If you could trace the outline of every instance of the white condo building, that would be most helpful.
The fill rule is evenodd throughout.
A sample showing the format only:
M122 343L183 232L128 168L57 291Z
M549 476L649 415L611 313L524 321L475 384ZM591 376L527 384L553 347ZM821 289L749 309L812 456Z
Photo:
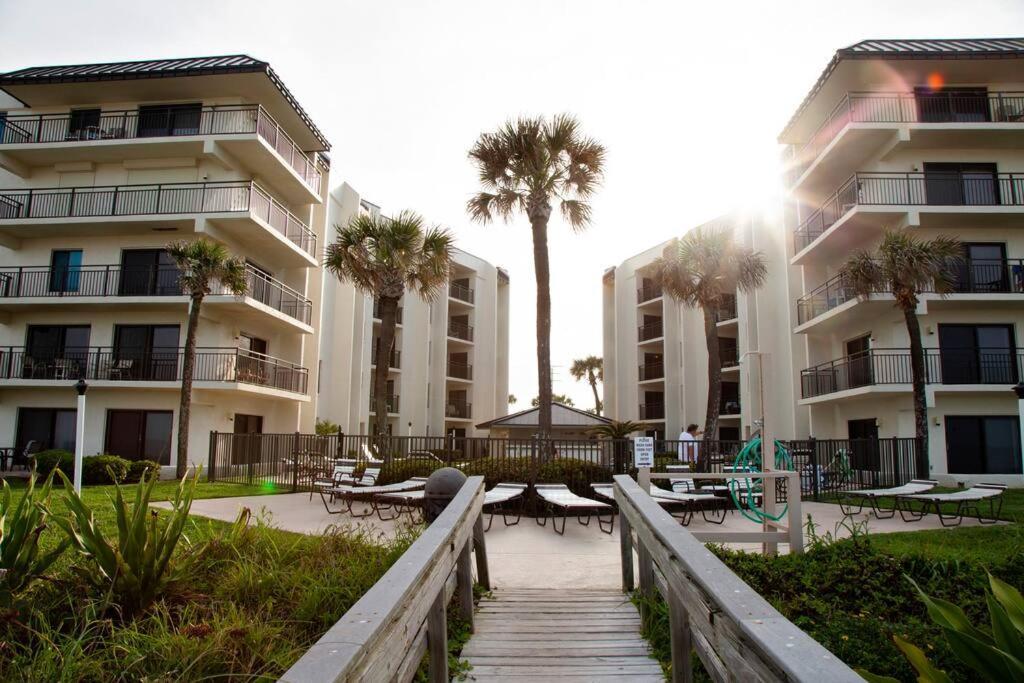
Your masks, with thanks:
M926 355L930 474L941 478L1021 481L1021 450L1018 405L1011 388L1022 379L1021 351L1016 342L1024 330L1024 39L984 39L976 40L870 40L838 51L778 139L787 146L786 254L791 270L789 301L795 304L793 357L798 376L798 429L818 437L914 437L909 340L902 316L888 293L858 299L838 274L850 252L876 247L885 229L904 229L923 239L947 234L963 241L965 262L957 271L955 293L945 297L926 293L918 309Z
M688 307L664 295L652 274L653 263L675 242L674 238L651 248L606 271L603 277L603 341L605 414L614 419L640 421L649 426L648 434L675 440L688 423L705 424L708 382L708 358L702 310ZM771 304L786 297L786 270L773 265L784 261L778 226L768 218L734 214L720 217L707 225L732 227L736 241L761 252L769 263L769 279L755 294L734 293L717 314L717 330L723 369L719 432L706 438L730 441L748 438L762 414L760 383L762 376L773 397L767 408L777 429L792 430L793 418L793 397L786 320L779 320L779 308Z
M202 306L190 432L190 460L205 465L210 432L286 432L313 430L321 255L326 214L323 199L328 180L327 141L268 63L239 56L29 68L0 75L0 334L0 446L75 448L76 380L88 381L85 454L112 453L131 459L149 458L174 467L182 355L189 301L178 286L177 269L164 250L168 242L203 237L222 243L246 261L248 292L239 298L216 286Z
M411 292L401 299L394 351L390 359L388 398L391 431L393 435L474 436L481 432L474 426L507 414L509 351L509 276L504 270L456 248L448 290L435 301L427 303ZM318 417L338 424L347 434L368 434L372 428L371 395L374 368L379 359L374 352L380 323L374 312L374 300L327 273L324 282L324 308ZM335 239L335 226L346 224L359 211L378 213L380 208L366 201L349 185L344 183L329 194L328 243Z

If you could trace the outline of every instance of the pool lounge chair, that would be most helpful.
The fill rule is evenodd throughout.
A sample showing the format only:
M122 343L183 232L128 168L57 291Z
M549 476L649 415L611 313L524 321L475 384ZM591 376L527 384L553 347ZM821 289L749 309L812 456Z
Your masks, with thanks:
M516 525L520 522L525 500L525 492L528 488L528 484L512 483L500 483L486 493L483 505L484 510L490 513L485 531L490 531L494 515L499 512L506 527ZM513 513L509 508L511 502L519 499L514 511L514 521L509 521Z
M314 479L310 495L310 501L315 492L320 489L327 489L339 486L355 484L357 480L354 475L357 461L353 459L335 459L333 470L329 477L318 477ZM291 463L294 461L285 461Z
M669 491L651 484L650 489L650 496L684 526L688 526L697 510L700 510L705 521L716 524L723 524L725 517L725 508L718 508L722 515L712 514L709 518L706 504L716 502L717 498L711 494L704 494ZM597 495L614 501L613 485L609 483L595 483L591 485Z
M959 526L966 514L973 513L981 524L994 524L998 521L1002 506L1004 492L1008 485L992 483L978 483L967 489L949 493L930 493L907 495L901 495L896 498L895 504L904 522L920 521L933 509L938 516L943 527ZM942 509L943 504L955 505L955 511L951 514L943 514ZM981 509L983 501L988 501L989 517L984 516ZM915 502L921 506L915 508Z
M870 503L871 510L878 519L891 519L895 514L895 509L884 511L878 505L879 500L885 498L893 498L895 504L895 499L899 496L925 493L938 485L937 481L916 479L900 486L882 489L851 490L839 492L839 504L843 515L848 516L859 514L863 511L865 503ZM857 506L854 511L855 502Z
M534 488L543 505L544 515L539 515L536 519L538 525L545 526L550 516L554 531L559 534L564 534L566 517L569 512L576 515L578 523L588 527L592 514L597 516L600 530L605 533L612 534L614 527L614 510L610 504L592 499L579 496L571 492L566 484L536 484ZM553 514L556 508L562 512L560 516L562 523L560 530L557 524L558 517ZM606 523L601 516L606 511L609 517Z
M418 509L422 510L425 492L422 488L414 490L409 490L381 493L374 496L375 505L373 509L382 521L389 521L407 513L412 520L414 511ZM390 511L394 508L394 513L384 517L384 511ZM421 478L413 478L417 480Z
M404 492L422 488L425 484L427 478L413 478L403 482L381 486L338 486L320 490L319 494L329 514L339 514L347 512L354 517L366 517L378 512L378 506L382 503L376 498L381 494ZM370 510L361 514L354 514L353 507L354 502L363 502L371 504ZM337 510L332 510L329 505L325 494L330 494L332 499L339 499L344 503L344 507ZM385 500L385 506L393 504Z

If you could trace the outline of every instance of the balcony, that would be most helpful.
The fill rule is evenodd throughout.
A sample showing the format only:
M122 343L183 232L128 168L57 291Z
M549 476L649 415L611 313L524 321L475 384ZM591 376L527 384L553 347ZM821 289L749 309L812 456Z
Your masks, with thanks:
M465 323L449 321L448 325L447 336L456 339L469 342L472 342L474 338L474 331L471 325Z
M378 322L381 320L380 315L380 305L379 301L375 299L373 304L372 315L373 319ZM395 321L397 325L401 325L402 321L403 307L398 307L396 311L396 316Z
M390 356L389 369L401 369L401 355L400 351L396 349L392 349ZM376 367L379 355L376 343L372 349L371 358L371 365Z
M112 304L169 302L177 305L187 301L178 281L179 270L172 266L87 265L56 269L48 266L31 266L0 270L0 310L12 310L43 305L94 305L108 302ZM246 264L245 280L247 287L245 297L235 297L222 283L214 282L205 302L214 306L259 303L308 327L311 319L312 302L298 292L263 272Z
M664 366L663 362L649 362L639 366L639 381L650 381L664 378Z
M805 142L790 145L786 152L790 184L796 184L812 166L826 178L865 161L879 147L893 140L912 141L918 146L934 145L949 148L966 148L999 145L1008 130L1024 127L1024 92L975 92L951 88L934 93L896 92L887 93L853 92L845 94Z
M251 181L219 182L0 190L0 237L19 239L52 236L72 236L80 239L85 234L127 234L144 227L163 230L187 229L216 233L205 222L209 222L247 245L268 247L267 257L287 258L286 266L316 266L317 236L312 230L256 183ZM301 258L301 263L288 256L293 253ZM288 250L274 249L283 245ZM17 249L18 243L7 245Z
M449 361L447 363L446 377L470 381L473 379L473 368L471 364L461 362Z
M814 245L819 246L830 255L838 255L863 244L884 228L911 214L907 223L920 224L926 218L930 227L947 227L963 221L963 216L968 213L973 223L984 223L991 226L1009 225L1019 218L1024 204L1024 173L947 172L913 172L909 173L861 172L853 175L816 210L798 226L794 233L794 263L799 263L804 251Z
M664 403L639 404L639 420L663 420L665 414Z
M0 152L17 164L28 166L50 165L60 162L89 161L107 162L138 158L194 156L217 153L210 145L218 145L252 171L264 177L296 203L319 203L322 174L315 161L315 155L304 152L265 109L258 105L230 105L183 111L181 107L144 110L102 111L89 121L80 112L36 115L9 115L0 131Z
M2 347L0 351L0 383L4 385L31 386L52 382L57 386L65 387L67 382L82 379L99 382L122 383L145 382L181 385L184 349L143 349L102 347L70 349L55 354L51 349L31 350L21 347ZM201 348L196 349L193 379L201 389L203 383L235 383L304 394L307 388L308 371L301 366L276 358L236 348Z
M450 298L469 304L474 304L475 290L467 286L452 282L449 287L449 294Z
M637 303L642 304L662 297L663 295L662 285L647 281L637 291Z
M659 320L638 327L638 340L641 342L649 341L663 337L663 320Z
M445 417L456 419L471 419L472 415L472 404L465 401L449 401L445 407Z
M735 296L724 296L718 308L715 312L715 319L717 323L726 323L738 319L737 308L737 301Z
M388 414L398 414L400 405L399 400L399 395L395 394L396 395L387 395L385 399ZM369 410L370 414L376 414L375 405L375 395L371 394L370 397Z
M912 374L910 351L904 348L888 349L879 348L853 356L846 356L801 371L801 396L808 399L851 390L878 387L885 391L911 392ZM925 372L927 384L951 386L958 385L993 385L1003 389L1018 382L1024 368L1024 351L1004 348L969 348L937 349L925 349Z
M963 298L956 295L1015 295L1024 294L1024 259L989 260L985 259L969 259L952 267L955 271L953 290L948 296L955 301ZM803 325L840 307L848 302L858 300L852 284L840 273L797 301L798 324ZM881 288L876 294L883 296L886 304L891 305L891 294ZM926 294L934 294L934 287L923 290ZM983 297L969 297L975 299L997 298L1002 299L1007 297ZM937 299L936 297L923 297L927 300ZM1008 299L1015 302L1020 299Z
M739 400L736 398L722 398L719 405L719 411L720 417L735 417L741 415L741 406Z

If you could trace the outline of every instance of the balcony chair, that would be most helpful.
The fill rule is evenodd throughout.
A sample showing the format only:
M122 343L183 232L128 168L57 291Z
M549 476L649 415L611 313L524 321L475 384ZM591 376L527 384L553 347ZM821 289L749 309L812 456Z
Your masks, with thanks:
M133 375L134 363L134 359L118 359L107 363L106 374L108 379L114 381L121 381L131 379Z

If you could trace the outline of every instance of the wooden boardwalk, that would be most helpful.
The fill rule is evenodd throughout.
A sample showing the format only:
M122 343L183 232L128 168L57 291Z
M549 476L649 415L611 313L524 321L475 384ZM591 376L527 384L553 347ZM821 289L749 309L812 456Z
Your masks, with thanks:
M615 681L660 682L664 680L660 665L651 655L650 647L640 634L640 619L638 611L623 593L613 590L508 589L494 591L493 597L482 600L475 617L475 632L462 651L462 657L473 666L467 679L478 681L557 681L564 683L598 681Z

